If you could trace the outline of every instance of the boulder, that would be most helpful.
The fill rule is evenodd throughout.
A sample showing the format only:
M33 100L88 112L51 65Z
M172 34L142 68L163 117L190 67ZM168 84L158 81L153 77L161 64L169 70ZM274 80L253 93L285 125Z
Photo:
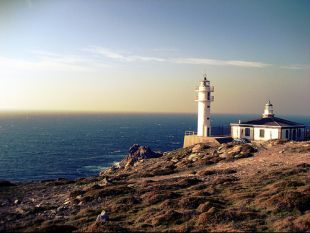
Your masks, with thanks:
M16 205L21 203L20 200L16 199L14 202L15 206Z
M107 222L109 220L109 216L107 212L104 210L97 216L96 221L97 222Z
M241 149L241 153L246 154L248 154L253 153L257 151L257 149L252 146L248 144L243 144Z
M229 159L227 160L235 159L251 157L253 154L253 153L257 151L256 147L255 149L251 144L237 144L231 145L233 144L228 144L224 146L221 146L218 150L219 156L220 158Z
M197 161L195 160L199 159L199 155L197 154L191 154L190 156L189 154L188 160L191 161Z
M202 143L200 143L195 145L194 145L192 149L192 153L197 153L202 151L202 150L210 148L210 146L206 144Z
M162 156L162 155L163 154L152 151L149 146L141 146L137 144L135 144L131 147L130 147L128 156L127 156L123 162L125 163L125 167L133 166L136 162L141 160L154 158L158 158Z
M142 163L145 159L158 158L162 156L164 154L156 152L155 152L151 150L149 146L140 146L139 144L135 144L129 148L129 153L126 158L125 158L120 162L114 163L111 167L100 172L100 176L104 176L109 175L115 173L124 169L129 169L135 166L137 162Z
M158 153L155 152L151 150L149 146L141 146L137 144L134 144L129 150L129 156L128 154L127 158L134 158L138 160L143 159L157 158L162 156L162 154Z

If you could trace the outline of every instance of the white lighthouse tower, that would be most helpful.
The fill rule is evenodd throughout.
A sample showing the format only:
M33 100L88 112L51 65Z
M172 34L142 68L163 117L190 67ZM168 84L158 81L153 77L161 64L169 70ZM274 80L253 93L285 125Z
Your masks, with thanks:
M204 74L204 78L201 82L200 80L200 84L197 90L198 94L198 97L196 101L198 102L198 117L197 132L197 136L202 136L207 137L211 136L211 125L210 118L211 102L214 101L214 96L211 96L211 92L214 92L214 87L210 85L210 81L207 80L207 76L205 75Z

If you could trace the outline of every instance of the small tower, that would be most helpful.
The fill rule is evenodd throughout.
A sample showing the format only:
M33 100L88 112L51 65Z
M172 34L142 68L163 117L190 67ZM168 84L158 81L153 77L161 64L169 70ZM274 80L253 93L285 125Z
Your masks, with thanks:
M215 91L213 85L211 88L210 83L211 82L207 80L207 78L206 73L203 80L199 82L201 83L196 91L198 92L198 97L196 101L198 102L198 117L197 132L197 136L210 136L211 134L210 111L211 109L211 102L214 101L214 96L211 96L211 92Z
M263 118L267 118L274 117L273 109L273 105L271 104L270 99L265 105L265 107L264 112L262 116Z

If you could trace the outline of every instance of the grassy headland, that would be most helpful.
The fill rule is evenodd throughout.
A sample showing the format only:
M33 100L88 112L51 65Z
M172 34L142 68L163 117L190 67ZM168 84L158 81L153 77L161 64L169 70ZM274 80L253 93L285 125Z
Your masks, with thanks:
M136 147L127 158L95 177L81 178L73 181L62 179L18 184L14 186L3 185L0 189L0 231L51 231L60 230L69 232L76 231L92 232L131 231L230 231L310 231L310 142L292 142L270 141L263 143L255 143L242 145L230 143L221 146L201 144L188 148L167 152L161 155L149 151L147 147ZM108 214L108 220L96 220L103 209ZM151 153L151 156L143 156Z

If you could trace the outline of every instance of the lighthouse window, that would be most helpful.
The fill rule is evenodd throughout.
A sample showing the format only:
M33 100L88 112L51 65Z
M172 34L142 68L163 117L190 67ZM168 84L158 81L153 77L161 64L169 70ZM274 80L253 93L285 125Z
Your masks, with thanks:
M207 100L210 100L210 92L208 92L207 96Z
M207 108L210 108L210 106L207 106Z
M245 136L249 137L250 135L250 128L245 128Z
M211 119L209 118L208 116L207 120Z
M262 137L263 139L265 131L264 129L260 129L260 137Z

